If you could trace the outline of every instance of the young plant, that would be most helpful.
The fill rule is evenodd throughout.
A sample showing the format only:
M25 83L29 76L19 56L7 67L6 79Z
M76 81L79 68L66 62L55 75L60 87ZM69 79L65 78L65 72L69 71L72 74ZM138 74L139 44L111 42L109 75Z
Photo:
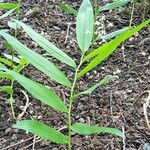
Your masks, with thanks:
M23 44L4 30L0 30L0 35L22 56L31 64L49 77L54 81L61 84L70 90L69 103L68 105L63 102L59 96L53 91L45 86L22 75L3 66L4 65L0 66L1 73L6 73L16 80L31 94L37 99L43 103L47 105L60 112L67 114L68 130L68 135L63 134L58 130L47 125L39 121L35 120L25 120L17 122L14 126L14 128L18 128L30 132L43 138L59 144L68 144L68 149L71 150L72 149L71 136L71 132L73 132L82 135L88 135L104 133L108 133L123 137L125 136L121 131L115 128L103 127L96 125L90 125L76 122L72 122L71 114L72 112L72 107L77 97L82 96L86 94L90 94L96 90L100 86L104 85L111 80L116 78L116 76L108 76L106 77L98 83L80 92L76 90L77 83L83 75L91 70L99 64L115 51L118 46L124 41L131 37L137 32L150 23L150 20L145 21L136 27L128 30L124 32L114 39L91 52L87 53L92 43L93 33L94 28L93 25L94 20L93 9L91 4L89 0L84 0L77 14L76 30L77 42L79 47L81 51L81 56L78 65L76 65L75 61L70 57L39 34L22 22L17 20L13 20L20 27L41 47L48 52L51 56L68 65L74 70L74 77L71 82L65 74L52 63L42 56L35 52ZM88 64L86 61L90 59L91 60ZM84 62L86 66L83 65Z
M13 70L14 71L19 73L28 63L27 63L26 59L18 55L17 57L14 56L13 49L5 40L4 44L5 48L11 50L11 55L8 55L4 53L0 58L0 65L6 66ZM6 100L10 103L12 112L13 118L16 119L14 110L13 105L13 104L15 101L13 97L14 90L13 89L14 78L10 77L11 76L6 73L0 72L0 78L6 78L10 80L11 82L11 84L6 86L0 86L0 92L4 92L8 94L9 96L9 98L8 99L1 97L1 98ZM9 10L1 16L0 15L0 19L3 19L9 16L14 12L15 12L17 21L19 19L20 9L20 0L17 0L17 3L2 3L2 0L0 3L0 9L2 9ZM17 37L17 33L18 27L16 23L15 26L13 26L15 30L15 32L14 36Z
M17 15L20 10L20 4L18 3L4 3L0 2L0 9L7 10L9 10L7 12L0 16L0 20L5 18L9 16L15 11L16 11Z

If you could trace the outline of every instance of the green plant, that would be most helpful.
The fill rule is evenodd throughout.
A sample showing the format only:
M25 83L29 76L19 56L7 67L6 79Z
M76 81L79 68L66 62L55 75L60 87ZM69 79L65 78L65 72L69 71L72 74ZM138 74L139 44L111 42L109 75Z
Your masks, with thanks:
M111 3L107 3L107 4L103 6L99 6L97 0L94 0L92 4L93 4L94 12L94 25L93 23L94 28L93 39L93 43L98 40L109 40L117 36L123 32L131 27L132 19L133 19L134 7L134 3L136 2L133 2L133 6L131 14L130 24L129 27L125 27L116 31L109 33L105 35L96 35L95 33L97 30L97 28L95 24L98 16L104 12L105 11L109 11L114 9L118 9L121 8L130 2L132 3L132 0L118 0ZM76 10L71 6L63 2L62 1L59 5L62 10L67 13L71 14L75 16L77 15L77 10Z
M74 72L74 77L72 82L68 79L66 75L61 71L52 63L42 56L35 52L30 49L15 38L9 34L4 30L0 30L0 35L22 56L31 64L49 77L54 81L61 84L70 90L69 103L67 106L55 92L45 86L22 75L14 71L9 69L2 65L0 67L1 72L7 74L13 78L17 81L31 94L37 99L43 103L63 113L67 113L68 127L68 135L64 135L59 131L36 120L25 120L17 122L14 126L14 128L24 129L25 130L41 137L59 144L68 144L68 149L71 150L72 146L71 139L71 131L78 134L83 135L88 135L100 133L110 133L124 138L124 134L119 130L115 128L103 127L96 125L89 125L81 123L76 123L72 122L71 114L73 104L77 97L82 96L86 94L90 94L96 90L100 86L104 85L113 79L118 78L115 76L107 76L102 80L91 87L80 92L76 90L77 83L83 75L91 70L99 64L115 51L118 46L123 42L132 36L137 32L150 23L150 20L145 21L136 27L125 31L113 40L99 47L91 52L87 53L92 43L93 33L94 28L93 25L94 20L93 9L91 4L89 0L84 0L77 14L77 22L76 28L77 42L81 51L81 56L79 64L77 66L74 60L43 37L32 29L23 23L17 20L12 20L20 27L41 47L49 53L52 57L56 58L60 61L71 67ZM85 62L90 59L90 62ZM82 17L86 15L88 17Z
M22 57L18 55L16 58L14 55L13 49L5 40L4 44L5 48L11 50L11 55L8 55L4 53L0 58L0 63L2 63L7 66L14 71L19 72L27 65L27 61ZM13 105L13 104L15 101L13 97L13 93L14 93L13 87L14 79L9 76L8 74L0 72L0 78L6 78L10 80L11 80L11 84L7 86L0 86L0 92L6 92L9 96L9 98L5 99L4 97L3 99L7 100L10 104L12 112L13 117L16 119L14 110ZM3 19L9 16L14 12L15 12L17 21L19 19L20 9L20 0L18 0L17 3L0 3L0 9L2 9L9 10L1 16L0 15L0 19ZM14 36L17 37L17 32L18 28L17 24L14 26L15 32ZM21 58L18 58L19 57Z

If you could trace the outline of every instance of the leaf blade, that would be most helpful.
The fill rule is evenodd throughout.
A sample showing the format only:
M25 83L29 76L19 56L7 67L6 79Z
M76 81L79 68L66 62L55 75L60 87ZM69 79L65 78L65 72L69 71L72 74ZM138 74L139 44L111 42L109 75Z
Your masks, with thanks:
M40 137L51 141L56 143L63 144L67 144L68 141L67 138L68 140L67 136L64 135L60 132L55 129L44 124L38 121L34 120L23 120L25 121L21 121L17 123L12 127L22 129L24 130L32 133L38 135L36 136L40 136Z
M77 41L80 48L83 52L87 51L91 44L94 30L94 18L93 9L91 4L89 0L84 0L82 4L81 5L81 6L77 15L76 26L76 31Z
M123 132L115 128L104 127L100 127L96 125L94 126L89 125L81 123L76 123L71 126L71 130L76 133L83 135L88 135L95 134L104 133L108 133L116 135L122 137L124 137L124 134L122 133Z
M104 6L100 7L99 11L102 12L102 11L106 11L110 10L121 7L125 5L132 0L119 0L111 3L109 3Z
M19 20L14 20L17 24L17 25L21 26L26 33L41 47L45 50L52 56L64 63L72 67L76 68L76 64L72 58L70 57L65 53L58 48L54 45L48 41L48 40L43 37L38 33L28 26L22 22L18 21Z
M9 69L4 69L6 72L7 73L13 77L17 81L31 94L36 98L45 104L50 106L55 109L61 112L63 112L67 113L68 111L68 110L64 103L63 102L54 92L43 85L27 78L14 71L8 70Z
M124 32L117 37L113 40L112 40L109 42L105 44L93 51L91 53L84 57L83 61L85 61L93 57L95 57L89 64L78 73L78 78L85 74L85 73L89 71L95 67L108 57L108 56L113 53L115 49L116 51L116 49L122 42L126 40L132 36L137 32L143 28L150 23L150 19L142 23L136 27L128 30Z
M0 33L1 36L6 39L9 44L12 45L15 50L21 55L30 63L38 69L44 73L52 79L59 83L64 85L68 87L72 86L71 85L71 84L68 78L52 63L37 53L33 51L24 45L12 36L7 33L6 32L1 30Z
M70 14L72 14L76 16L77 14L77 10L76 10L67 4L63 3L59 3L61 4L59 5L62 10Z

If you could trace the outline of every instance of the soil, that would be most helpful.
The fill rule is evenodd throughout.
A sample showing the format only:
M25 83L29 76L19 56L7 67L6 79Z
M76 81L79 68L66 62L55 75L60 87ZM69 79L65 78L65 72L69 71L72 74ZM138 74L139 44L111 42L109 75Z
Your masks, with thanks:
M119 79L112 82L107 85L102 87L91 95L81 97L75 101L72 113L72 121L88 123L95 125L114 127L125 131L126 138L123 140L118 137L106 134L101 134L90 136L80 136L75 134L72 136L73 150L142 150L145 143L150 143L150 132L146 125L143 112L143 107L144 99L147 95L143 95L137 100L138 96L143 92L150 89L150 40L143 40L149 38L150 38L150 26L145 28L136 35L125 42L105 61L94 70L84 76L79 82L76 90L81 91L85 88L97 82L107 75L115 74L119 76ZM73 58L74 58L77 63L80 57L80 51L75 41L75 17L64 12L60 9L54 0L22 0L22 10L19 18L40 33ZM21 130L15 129L11 126L16 122L13 118L10 105L6 101L0 100L0 150L29 150L33 149L33 143L35 143L35 150L67 150L67 146L63 145L57 145L51 142L36 138L32 135ZM67 133L66 126L67 123L65 114L61 114L35 100L28 92L29 102L30 102L25 115L20 119L29 119L33 118L42 121L46 124L61 130L65 134ZM105 12L106 20L105 24L109 22L113 23L113 27L106 29L108 33L129 25L131 6L127 5L125 9L118 10L114 10L110 12ZM21 72L26 76L38 81L54 89L64 100L68 101L68 91L64 88L49 79L40 72L36 70L33 66L29 65ZM26 91L16 82L14 86L15 92L15 101L14 108L16 116L22 113L21 107L25 106L26 98L22 91ZM22 42L27 44L31 48L41 54L45 54L45 52L33 42L24 33L20 32L18 37ZM133 20L133 25L138 25L142 20L142 7L140 3L138 3L135 8L136 8ZM60 64L57 60L53 60L54 63L69 76L72 81L73 76L73 72L65 65ZM78 8L82 1L69 0L65 2L71 4L74 8ZM150 18L150 5L147 7L146 18ZM67 40L66 38L68 23L72 23L71 24ZM5 26L7 28L6 20L5 22L1 22L1 28ZM6 80L1 80L0 85L6 84ZM7 52L3 48L1 45L1 52ZM101 5L106 2L102 0ZM148 114L150 117L150 110L148 110ZM98 43L94 46L98 48ZM4 94L2 96L6 98Z

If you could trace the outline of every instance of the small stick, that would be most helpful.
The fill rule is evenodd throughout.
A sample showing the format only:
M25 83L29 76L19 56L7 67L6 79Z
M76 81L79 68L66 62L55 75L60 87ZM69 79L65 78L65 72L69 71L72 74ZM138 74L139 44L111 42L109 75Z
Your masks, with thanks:
M34 144L32 143L30 144L25 147L19 150L26 150ZM37 143L43 140L44 139L40 139L35 142L36 143Z
M69 31L70 29L71 23L68 23L67 30L66 39L65 37L65 42L64 42L66 45L67 41L67 40L69 36L67 35L69 35Z
M146 99L146 101L143 105L143 109L146 122L147 126L150 132L150 125L147 113L147 109L150 103L150 95L150 91L147 91L147 92L149 95Z
M29 105L29 98L27 94L26 95L26 91L25 93L22 89L21 91L24 95L26 98L26 103L21 114L18 115L17 120L21 120L21 119L26 112L27 109Z
M22 140L19 142L11 145L7 147L0 149L3 150L7 150L13 147L28 141L33 139L35 137L31 137L27 139L22 141Z
M35 150L36 136L34 136L33 143L32 150Z

